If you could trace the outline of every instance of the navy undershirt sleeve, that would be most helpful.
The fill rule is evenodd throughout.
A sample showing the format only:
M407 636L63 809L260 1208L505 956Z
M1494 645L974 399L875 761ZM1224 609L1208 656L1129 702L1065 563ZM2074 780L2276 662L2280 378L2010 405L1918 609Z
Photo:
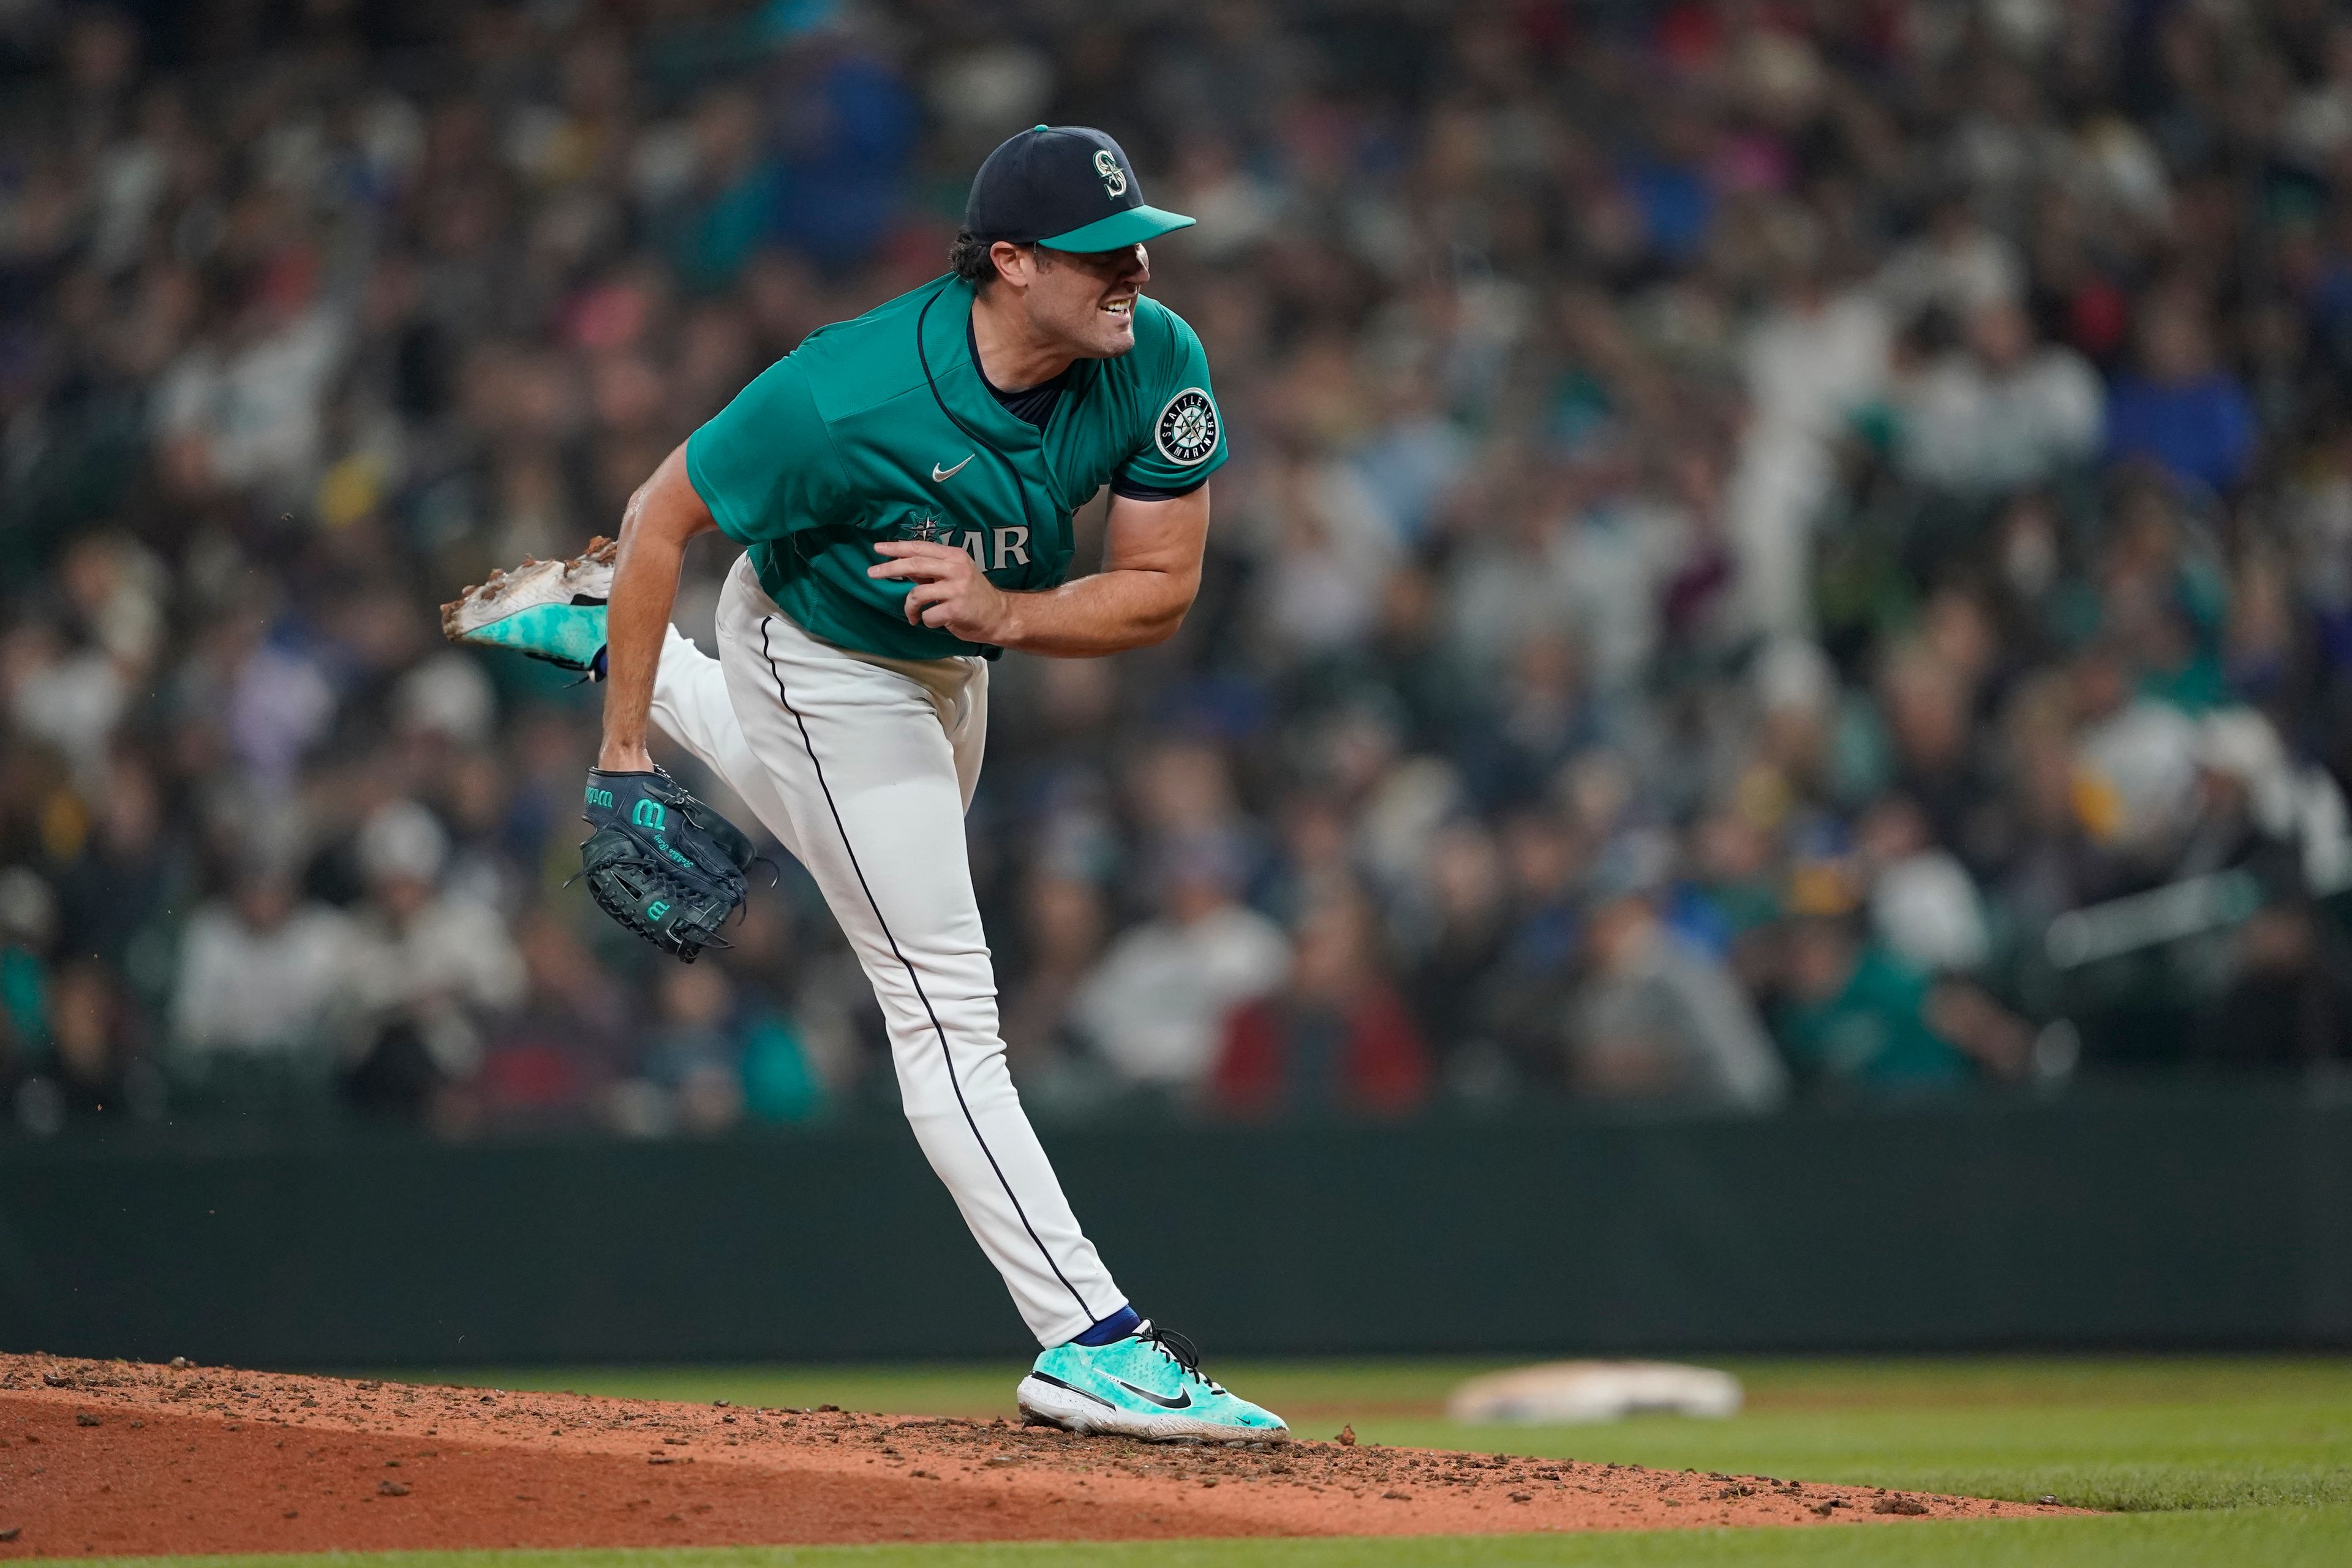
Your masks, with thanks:
M1151 486L1130 479L1125 472L1114 475L1109 486L1115 495L1145 501L1154 501L1176 499L1191 494L1207 482L1205 478L1181 487L1172 489Z

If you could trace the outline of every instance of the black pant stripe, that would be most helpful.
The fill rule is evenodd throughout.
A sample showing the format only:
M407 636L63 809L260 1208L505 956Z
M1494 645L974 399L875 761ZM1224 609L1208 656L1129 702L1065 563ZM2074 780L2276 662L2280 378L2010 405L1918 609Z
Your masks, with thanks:
M1099 1320L1044 1245L968 1107L954 1065L948 1039L913 964L903 955L867 882L811 740L804 719L789 700L782 672L773 657L769 639L770 617L761 617L763 655L776 681L780 702L795 720L806 752L851 864L894 956L905 969L934 1030L961 1111L1023 1226L1056 1279L1064 1285L1090 1323Z

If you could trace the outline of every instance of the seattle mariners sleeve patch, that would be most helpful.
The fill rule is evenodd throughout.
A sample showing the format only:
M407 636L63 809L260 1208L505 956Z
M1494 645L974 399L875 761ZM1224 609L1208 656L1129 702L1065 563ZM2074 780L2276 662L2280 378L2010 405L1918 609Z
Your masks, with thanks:
M1186 467L1196 466L1208 458L1216 449L1219 433L1218 416L1213 404L1203 389L1194 386L1177 393L1161 410L1155 426L1155 440L1160 453L1171 462Z

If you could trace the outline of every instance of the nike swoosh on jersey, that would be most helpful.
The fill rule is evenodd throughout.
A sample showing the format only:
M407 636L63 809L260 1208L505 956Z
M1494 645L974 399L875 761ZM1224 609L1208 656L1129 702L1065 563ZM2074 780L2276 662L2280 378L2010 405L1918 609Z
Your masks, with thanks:
M952 467L942 469L939 465L935 463L931 474L934 482L942 482L950 478L970 462L976 454L968 453L966 458Z
M1178 1397L1171 1399L1156 1394L1122 1379L1112 1377L1112 1381L1129 1392L1156 1405L1171 1410L1181 1410L1191 1407L1192 1401L1188 1391L1181 1391Z

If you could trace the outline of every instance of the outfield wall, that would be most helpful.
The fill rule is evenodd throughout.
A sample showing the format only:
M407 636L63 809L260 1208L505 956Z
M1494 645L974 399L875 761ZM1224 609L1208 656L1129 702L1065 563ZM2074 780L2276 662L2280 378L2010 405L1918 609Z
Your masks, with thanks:
M1606 1352L2352 1344L2352 1098L2300 1090L2179 1086L2156 1090L1865 1110L1808 1110L1765 1121L1533 1118L1270 1130L1162 1126L1046 1136L1083 1219L1138 1304L1224 1353L1412 1352ZM0 1142L0 1349L281 1366L990 1355L1020 1352L1023 1329L903 1126L880 1125L696 1142L446 1145L388 1138L146 1135L105 1142Z

